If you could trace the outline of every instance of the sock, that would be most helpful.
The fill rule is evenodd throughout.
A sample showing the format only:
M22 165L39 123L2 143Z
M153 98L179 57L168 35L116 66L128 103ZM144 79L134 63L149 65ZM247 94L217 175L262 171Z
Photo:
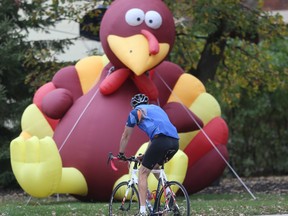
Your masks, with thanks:
M166 194L169 194L171 191L169 187L168 187L164 190L166 190Z
M140 206L140 213L146 213L146 206Z

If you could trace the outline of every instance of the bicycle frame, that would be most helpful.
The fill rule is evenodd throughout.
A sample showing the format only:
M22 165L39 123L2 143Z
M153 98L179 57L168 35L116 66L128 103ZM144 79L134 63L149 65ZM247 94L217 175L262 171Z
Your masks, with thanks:
M151 173L156 174L160 175L159 176L156 192L156 195L153 208L152 210L148 207L148 203L149 201L146 197L146 204L150 213L164 213L162 212L155 212L156 210L158 200L162 198L158 195L162 187L164 191L164 197L166 200L167 193L166 195L165 185L167 181L167 177L164 170L164 165L162 165L159 169L155 169L151 170ZM138 185L138 175L137 177L138 171L138 166L137 162L134 162L133 168L131 172L131 176L129 180L127 181L129 182L128 184L130 188L133 185ZM128 189L125 194L123 202L126 198L128 194ZM168 204L166 201L167 208L169 208ZM171 193L173 193L172 189L171 191L170 189Z
M149 212L155 214L164 213L162 212L156 212L157 204L159 200L160 198L161 200L160 194L160 190L163 188L164 195L166 208L169 209L168 203L167 200L167 196L166 192L167 192L165 187L167 180L168 182L166 174L164 170L164 164L160 166L159 169L155 169L151 170L151 173L155 174L159 174L158 182L156 191L156 195L153 208L153 212ZM171 193L174 193L170 188L169 189Z
M152 173L158 177L158 182L156 192L156 196L153 196L154 200L154 204L152 208L152 206L147 196L146 199L146 205L150 214L151 215L155 215L162 214L168 211L170 211L170 207L169 207L171 199L178 209L178 205L175 201L175 196L176 190L174 194L174 192L170 186L170 181L167 180L167 178L166 174L164 170L164 164L159 167L159 169L155 169L151 170L151 174ZM125 159L130 163L135 162L131 171L131 175L128 181L127 180L128 186L129 188L137 185L138 187L138 166L140 165L140 161L136 158L133 156ZM165 201L163 209L159 210L159 206L157 205L161 203L161 195L165 200ZM122 202L123 206L125 202L128 195L129 190L127 189L124 196ZM109 157L108 162L112 161L112 164L114 159L118 160L119 159L115 157L110 153ZM112 165L111 163L111 167L115 170L117 170L113 163ZM168 193L171 193L171 196L167 197ZM169 187L169 191L167 191L168 186Z
M129 185L130 187L133 183L134 184L138 185L138 175L137 177L138 170L138 166L137 162L134 162L133 168L131 173L131 177L129 181Z

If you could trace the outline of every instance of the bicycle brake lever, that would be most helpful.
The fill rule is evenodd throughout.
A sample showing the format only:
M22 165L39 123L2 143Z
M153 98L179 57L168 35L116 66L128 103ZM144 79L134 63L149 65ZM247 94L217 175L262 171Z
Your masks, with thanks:
M108 157L107 164L111 163L110 162L113 158L113 153L111 152L109 152Z
M117 160L119 158L114 157L112 152L109 152L108 161L107 159L107 164L110 164L113 170L116 171L118 170L113 161L115 158Z

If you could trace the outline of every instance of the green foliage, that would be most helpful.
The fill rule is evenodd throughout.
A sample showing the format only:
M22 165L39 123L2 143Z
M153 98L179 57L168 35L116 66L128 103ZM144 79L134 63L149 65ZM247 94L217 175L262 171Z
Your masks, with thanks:
M30 47L26 51L25 55L25 59L23 63L27 71L29 71L24 82L29 85L31 94L35 92L39 87L46 83L50 81L55 73L61 68L68 65L75 64L72 62L59 62L56 58L54 53L61 53L63 50L63 46L67 46L73 43L69 40L63 39L65 40L49 41L40 41L30 42Z
M288 33L287 26L280 15L273 16L261 10L262 1L258 1L258 5L248 5L243 0L220 0L174 1L166 0L175 15L177 30L176 44L170 57L172 61L182 66L186 72L193 74L203 81L208 91L219 101L223 115L229 125L230 137L228 145L231 162L241 175L254 175L288 174L286 155L288 146L287 140L287 100L282 98L287 98L288 66L287 56L288 42Z
M253 71L249 70L256 63L251 56L250 61L246 61L248 66L247 71L251 71L241 77L235 76L235 80L231 80L231 85L234 84L238 86L237 95L231 103L223 103L224 112L230 129L230 140L229 145L232 163L239 169L239 173L247 176L252 175L270 175L275 174L279 175L288 173L287 167L288 163L286 159L288 151L288 134L287 130L288 126L288 116L287 111L288 107L287 90L288 92L287 79L288 65L287 58L288 54L287 49L288 43L288 39L274 39L273 44L265 47L265 43L261 44L261 56L265 55L267 59L259 61L269 69L264 69L262 78L255 76L256 85L252 82L247 84L247 80L252 80ZM232 91L232 89L226 89L226 93ZM231 104L236 104L238 105L231 108ZM254 87L254 91L248 91Z
M241 106L230 109L225 111L226 116L230 129L230 140L228 146L232 163L237 169L239 173L246 176L265 175L284 175L288 174L287 166L288 164L287 158L288 150L287 139L288 141L288 134L287 130L288 124L288 116L287 112L288 106L287 91L278 90L270 93L259 94L253 98L246 97L242 97L240 102Z
M250 44L245 41L240 43L234 40L229 43L230 49L226 49L225 56L225 65L221 66L222 70L218 70L216 78L216 84L218 89L222 91L221 99L231 107L238 104L241 94L243 88L248 95L248 96L252 97L256 95L259 91L272 92L279 88L284 88L285 80L287 81L287 64L285 60L285 55L287 55L287 50L281 49L277 52L274 52L277 50L270 50L270 47L275 47L272 49L278 49L280 43L288 45L287 39L280 39L276 40L275 38L273 42L263 41L258 45L254 44Z
M287 26L279 15L273 16L266 12L260 10L261 1L257 7L251 7L238 0L221 0L177 1L177 2L166 0L167 4L171 7L175 16L177 34L176 43L171 56L171 60L184 68L186 72L196 75L199 78L206 84L207 79L203 78L203 74L211 74L206 76L215 83L218 90L222 92L220 96L225 103L232 107L237 104L240 94L239 89L244 88L252 95L260 90L274 91L285 74L279 71L270 63L272 58L271 54L263 50L272 46L276 40L282 39L288 36ZM282 54L283 58L286 56Z
M20 132L19 123L20 115L23 106L27 106L28 88L24 85L25 71L23 71L22 62L25 57L25 49L26 47L23 41L24 36L19 32L18 24L14 21L18 18L17 11L17 7L13 1L3 0L0 4L0 57L1 55L0 64L0 101L1 105L0 110L0 160L1 167L0 178L0 184L5 180L5 184L9 184L13 181L6 176L11 176L11 172L9 175L10 166L9 145L10 140L18 133Z

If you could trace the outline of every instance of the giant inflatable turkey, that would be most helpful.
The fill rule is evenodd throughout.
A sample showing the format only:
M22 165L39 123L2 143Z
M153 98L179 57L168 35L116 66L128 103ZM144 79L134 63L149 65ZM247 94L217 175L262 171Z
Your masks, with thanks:
M38 89L34 96L32 104L25 109L21 121L22 133L11 142L11 161L13 172L18 182L25 192L35 197L46 197L56 193L68 193L83 201L107 201L116 182L126 177L129 171L126 164L122 163L117 164L119 169L116 173L107 164L108 152L118 153L119 143L128 114L131 110L130 103L131 97L137 93L144 93L150 98L150 102L162 107L178 130L180 138L180 150L166 167L167 178L177 180L183 183L189 193L194 193L208 186L221 176L226 166L220 154L228 160L228 154L226 146L228 135L228 129L225 122L221 117L221 111L218 103L212 95L207 93L202 83L196 78L186 73L177 65L166 60L173 46L175 34L175 28L172 14L162 0L115 0L107 10L101 23L100 36L105 55L101 56L90 56L79 60L77 64L60 69L50 82ZM126 155L134 155L149 138L137 128L127 147ZM150 182L149 187L154 184Z

